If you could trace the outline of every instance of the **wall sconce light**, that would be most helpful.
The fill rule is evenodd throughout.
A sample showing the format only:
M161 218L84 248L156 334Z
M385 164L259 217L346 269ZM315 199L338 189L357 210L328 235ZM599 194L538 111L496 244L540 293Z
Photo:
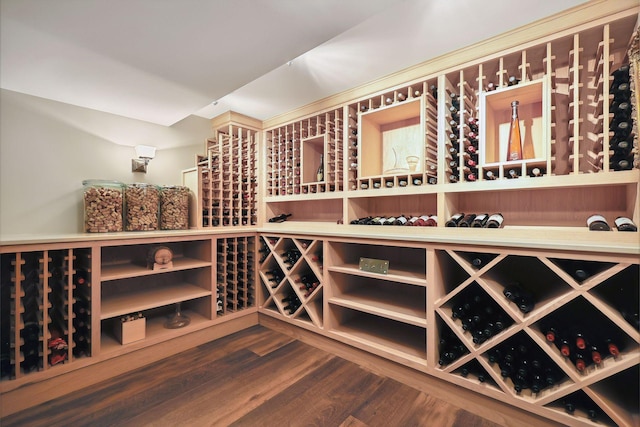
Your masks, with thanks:
M149 161L155 157L156 148L152 146L142 145L136 145L135 148L137 159L132 159L132 172L139 172L146 173Z

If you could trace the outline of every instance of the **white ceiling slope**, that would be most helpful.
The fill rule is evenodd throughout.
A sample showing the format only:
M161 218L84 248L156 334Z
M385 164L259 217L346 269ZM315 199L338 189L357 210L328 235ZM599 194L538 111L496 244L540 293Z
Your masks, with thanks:
M589 0L541 0L515 3L510 0L77 0L0 0L0 88L168 126L190 115L211 118L230 109L260 119L267 119L319 99L365 83L442 54L576 6Z

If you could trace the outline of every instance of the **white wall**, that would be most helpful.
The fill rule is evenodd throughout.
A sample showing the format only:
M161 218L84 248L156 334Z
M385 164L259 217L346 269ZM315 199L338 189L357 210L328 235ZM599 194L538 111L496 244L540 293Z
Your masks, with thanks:
M212 134L209 120L191 116L170 127L162 126L1 89L0 96L0 239L7 240L16 235L42 235L83 232L82 181L86 179L101 179L118 180L126 183L139 182L173 185L181 183L181 170L194 167L195 155L204 153L204 141ZM133 147L138 144L157 146L156 158L149 163L147 174L131 172L131 159L136 156Z

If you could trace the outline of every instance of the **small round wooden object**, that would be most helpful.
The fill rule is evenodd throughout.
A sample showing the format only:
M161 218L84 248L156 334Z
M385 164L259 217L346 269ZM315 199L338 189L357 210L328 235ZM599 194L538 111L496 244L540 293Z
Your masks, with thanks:
M171 268L173 267L172 259L173 257L173 253L171 249L165 246L158 246L152 248L149 253L148 260L148 265L152 270Z

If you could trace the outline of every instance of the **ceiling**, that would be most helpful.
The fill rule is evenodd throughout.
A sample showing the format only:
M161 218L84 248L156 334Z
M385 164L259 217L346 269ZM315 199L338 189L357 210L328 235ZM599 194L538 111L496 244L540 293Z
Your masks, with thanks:
M514 4L512 0L94 0L0 0L0 86L4 89L162 125L170 126L193 114L208 119L230 110L263 120L376 79L440 55L587 2L583 0L538 0Z

